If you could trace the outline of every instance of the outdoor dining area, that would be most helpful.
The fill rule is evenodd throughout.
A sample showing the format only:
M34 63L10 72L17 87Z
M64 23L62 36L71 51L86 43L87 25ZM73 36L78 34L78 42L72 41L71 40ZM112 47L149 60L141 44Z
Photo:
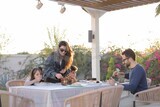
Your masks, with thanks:
M113 86L109 84L106 82L86 80L81 80L75 83L68 85L64 85L61 83L49 83L43 82L33 86L24 86L24 80L11 80L6 83L7 91L1 90L0 89L1 103L1 107L159 107L160 98L159 96L160 90L160 86L153 86L148 89L144 91L139 92L134 95L128 92L123 90L123 86L119 84L118 86L117 84Z
M131 80L126 80L121 81L118 77L118 80L114 81L115 83L111 84L108 80L113 79L113 72L109 78L104 81L100 80L100 70L99 47L99 18L107 11L112 11L132 7L152 3L160 1L158 0L99 0L50 0L55 2L66 3L74 5L78 5L84 7L83 9L87 11L91 15L92 19L92 30L90 31L91 35L88 35L92 44L92 68L91 72L92 78L88 79L84 79L66 80L62 80L66 77L65 73L68 75L72 72L71 67L67 68L64 65L62 69L60 65L59 68L60 68L59 73L55 72L55 73L51 72L47 73L45 72L41 73L42 69L39 67L33 68L33 72L38 72L38 74L41 78L38 77L39 81L35 80L38 78L31 78L32 76L29 79L30 84L25 85L28 78L8 80L5 84L6 90L0 90L0 107L160 107L160 84L152 85L152 80L144 75L143 76L145 79L138 80L141 81L145 80L147 89L139 90L132 94L132 90L126 91L124 88L124 84L129 84ZM132 56L124 56L126 57L121 59L123 63L128 64L127 61L133 64L133 60ZM68 54L69 52L66 47L62 45L57 52ZM55 82L48 82L48 78L52 80L55 78L61 81ZM67 65L64 61L68 58L64 59L65 60L59 59L60 63L57 64L63 65L63 61ZM134 67L138 65L139 68L139 64L135 63ZM71 71L67 74L67 70L68 69ZM46 61L48 65L52 65ZM31 72L32 75L36 75ZM38 0L39 3L43 4ZM53 78L49 77L52 76Z
M106 106L113 107L117 107L119 103L120 97L121 99L121 94L123 90L123 86L119 85L120 86L110 86L109 84L101 82L97 83L94 81L80 80L82 81L69 85L63 85L60 83L47 83L43 82L34 86L25 86L22 84L22 80L11 80L6 83L7 88L8 86L8 91L0 91L0 95L7 94L9 97L9 107L101 107L108 107ZM22 98L18 98L18 97L18 96ZM1 102L4 103L4 101ZM25 104L24 105L24 106L21 105ZM105 102L107 101L108 103Z

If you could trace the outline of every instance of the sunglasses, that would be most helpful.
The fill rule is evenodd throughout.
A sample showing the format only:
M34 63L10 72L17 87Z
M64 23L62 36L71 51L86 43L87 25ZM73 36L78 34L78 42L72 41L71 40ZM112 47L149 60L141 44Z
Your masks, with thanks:
M64 49L60 48L61 53L62 52L66 52L64 53L68 52Z

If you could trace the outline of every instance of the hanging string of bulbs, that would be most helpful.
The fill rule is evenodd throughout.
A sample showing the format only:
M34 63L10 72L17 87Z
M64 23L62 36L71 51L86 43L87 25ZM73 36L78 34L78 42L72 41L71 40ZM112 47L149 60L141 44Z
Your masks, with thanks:
M36 6L37 9L40 9L43 5L43 3L39 0L38 0L38 4Z

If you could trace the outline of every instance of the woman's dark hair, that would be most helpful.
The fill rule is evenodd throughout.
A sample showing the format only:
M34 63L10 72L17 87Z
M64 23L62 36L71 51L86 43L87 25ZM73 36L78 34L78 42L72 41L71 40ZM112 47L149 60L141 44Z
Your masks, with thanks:
M31 72L31 79L30 80L36 79L34 77L34 76L37 71L39 71L42 76L42 67L36 67L38 68L33 68Z
M66 55L70 56L68 57L72 56L73 51L72 50L72 49L66 41L60 41L59 44L59 49L61 46L65 46L66 47L66 51L67 51Z
M130 49L126 49L126 50L122 52L122 55L124 55L129 58L131 57L135 62L135 58L136 56L133 50L129 48Z
M74 53L72 49L66 41L60 41L58 47L59 49L61 46L65 46L66 48L66 52L67 50L66 56L69 56L68 62L66 62L65 68L66 70L70 68L73 62L73 59Z
M64 46L69 46L69 44L65 41L60 41L59 43L59 47Z

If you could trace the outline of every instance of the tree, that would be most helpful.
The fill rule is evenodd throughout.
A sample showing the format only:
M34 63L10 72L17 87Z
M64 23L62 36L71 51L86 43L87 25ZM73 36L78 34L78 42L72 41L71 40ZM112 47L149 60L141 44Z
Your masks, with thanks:
M92 73L91 70L92 70L91 65L92 64L91 59L91 48L87 48L83 45L74 45L72 48L75 54L73 62L73 65L75 65L79 68L78 69L77 75L78 79L86 79L91 78Z
M65 35L65 30L61 32L60 31L58 28L54 27L49 29L48 27L47 30L48 35L49 43L44 42L46 43L44 43L45 48L41 50L41 53L40 54L46 55L50 54L53 50L55 50L56 47L58 47L59 41L63 40L65 38L66 34Z
M3 67L2 64L7 60L2 60L3 57L2 52L2 51L8 43L9 40L6 34L5 32L4 34L4 30L3 32L1 28L0 30L0 70L1 68L0 73L0 89L5 89L4 86L5 88L5 83L6 83L8 76L9 78L8 72L4 72L4 71L9 69L10 68Z
M9 40L6 34L7 33L3 33L4 31L3 32L1 28L0 31L0 69L3 62L1 59L2 57L2 51L8 43Z
M106 80L107 78L107 80L112 76L113 72L114 70L115 72L115 60L112 56L109 61L109 66L107 70Z
M0 31L0 55L1 53L1 52L8 43L9 40L6 34Z

